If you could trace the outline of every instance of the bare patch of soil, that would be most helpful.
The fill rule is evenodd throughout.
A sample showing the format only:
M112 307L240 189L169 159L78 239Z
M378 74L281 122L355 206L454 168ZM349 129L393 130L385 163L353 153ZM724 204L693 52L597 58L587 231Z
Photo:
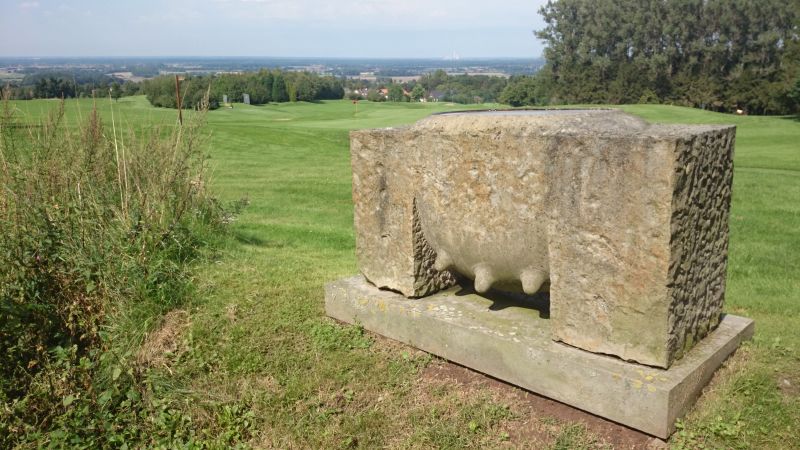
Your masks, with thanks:
M517 418L508 422L505 428L510 437L509 443L514 447L540 448L552 442L553 438L564 424L580 423L584 425L587 431L597 438L599 447L611 447L617 449L649 449L666 448L666 444L662 441L646 434L519 388L499 380L446 361L439 361L429 365L421 374L422 382L457 384L464 389L466 394L474 390L487 390L510 406Z
M143 369L159 367L166 368L168 371L171 362L177 356L185 350L181 337L184 330L190 325L188 312L181 310L175 310L166 314L163 319L160 327L147 335L137 355L136 360L138 366Z
M800 375L794 376L788 374L784 374L778 376L776 381L779 389L784 396L788 398L795 398L800 397Z

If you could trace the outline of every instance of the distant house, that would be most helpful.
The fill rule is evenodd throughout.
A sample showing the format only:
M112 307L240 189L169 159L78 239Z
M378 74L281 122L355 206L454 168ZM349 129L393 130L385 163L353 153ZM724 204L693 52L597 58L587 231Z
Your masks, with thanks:
M368 88L355 88L353 89L348 91L348 93L360 96L366 98L369 92Z
M433 90L429 92L428 97L428 101L437 102L443 99L445 94L442 92L437 90Z
M388 99L389 95L389 90L386 88L381 88L377 91L386 99Z

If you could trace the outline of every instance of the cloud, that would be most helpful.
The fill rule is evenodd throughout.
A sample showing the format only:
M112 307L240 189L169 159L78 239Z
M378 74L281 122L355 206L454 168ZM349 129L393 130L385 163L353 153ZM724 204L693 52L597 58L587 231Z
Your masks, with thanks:
M25 10L30 9L39 8L40 4L38 1L24 1L19 4L19 8Z

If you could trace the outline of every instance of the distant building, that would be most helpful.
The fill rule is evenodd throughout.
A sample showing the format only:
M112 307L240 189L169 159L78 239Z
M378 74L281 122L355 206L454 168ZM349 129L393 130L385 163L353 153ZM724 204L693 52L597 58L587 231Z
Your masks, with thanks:
M437 90L433 90L429 92L428 97L428 101L437 102L443 99L445 94L442 92Z
M414 81L419 81L421 78L420 74L415 76L395 76L391 77L392 82L395 83L408 83Z

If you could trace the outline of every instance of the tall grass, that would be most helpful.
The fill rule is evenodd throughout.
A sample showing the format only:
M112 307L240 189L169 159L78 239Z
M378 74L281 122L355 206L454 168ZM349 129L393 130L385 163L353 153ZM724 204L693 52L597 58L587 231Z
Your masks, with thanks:
M0 119L0 348L0 447L19 445L31 439L58 445L107 445L125 441L126 433L148 431L139 426L131 426L148 406L140 401L146 389L125 346L117 345L112 317L139 308L164 312L185 302L191 290L191 268L202 245L224 226L227 214L207 192L202 128L205 112L200 110L182 126L157 126L142 131L120 130L115 120L105 125L94 108L77 128L65 126L63 101L45 120L30 125L15 113L6 98Z

